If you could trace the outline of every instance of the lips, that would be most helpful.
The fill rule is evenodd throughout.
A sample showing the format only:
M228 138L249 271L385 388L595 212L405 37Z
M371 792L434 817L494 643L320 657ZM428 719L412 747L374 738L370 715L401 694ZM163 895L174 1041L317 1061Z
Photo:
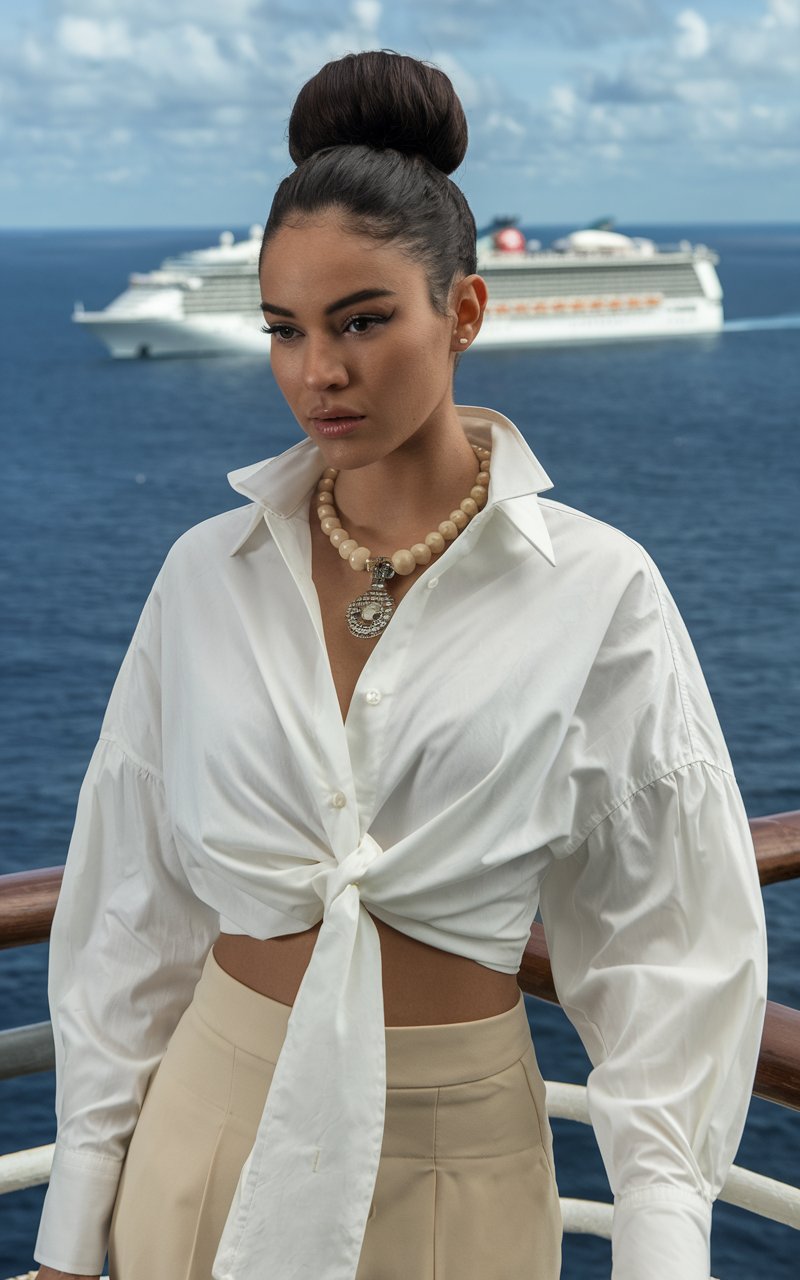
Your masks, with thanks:
M319 434L330 437L347 434L355 429L360 422L364 420L364 415L358 414L346 407L336 407L338 408L310 415L310 420Z

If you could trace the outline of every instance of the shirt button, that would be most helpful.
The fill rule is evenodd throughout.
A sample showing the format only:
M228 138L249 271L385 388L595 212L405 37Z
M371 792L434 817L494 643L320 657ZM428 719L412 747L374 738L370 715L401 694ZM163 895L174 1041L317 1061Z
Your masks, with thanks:
M432 589L437 586L439 581L438 577L434 577L428 580L427 585L428 589Z
M345 807L347 803L347 799L344 793L340 791L332 793L331 800L331 804L336 808L341 808Z
M371 689L366 692L365 697L366 702L371 705L377 705L382 700L382 695L380 691L375 689Z

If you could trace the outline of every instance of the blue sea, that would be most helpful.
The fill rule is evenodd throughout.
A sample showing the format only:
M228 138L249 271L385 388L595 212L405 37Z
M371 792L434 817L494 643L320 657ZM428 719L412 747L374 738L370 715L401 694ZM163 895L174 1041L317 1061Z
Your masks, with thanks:
M150 585L170 544L187 527L240 501L227 484L225 472L288 447L300 436L273 382L266 357L116 362L69 318L75 299L97 309L123 289L129 272L155 268L166 255L214 243L221 229L0 232L3 427L0 574L3 660L0 672L0 874L64 863L78 791L111 685ZM800 700L798 696L800 425L800 225L691 225L619 227L664 243L686 238L719 251L727 327L714 336L466 355L457 374L457 401L496 407L518 424L556 484L551 496L609 521L641 541L658 563L689 625L727 737L750 816L800 808ZM713 1274L725 1280L767 1275L773 1280L797 1280L798 1239L790 1230L719 1204L714 1213ZM0 1083L0 1154L54 1140L54 1075L48 1073ZM775 1177L800 1182L800 1115L753 1100L739 1156L741 1162ZM45 944L0 953L0 1029L47 1019ZM771 999L800 1007L797 946L800 882L763 891L770 928ZM544 1076L582 1082L588 1067L579 1039L559 1009L525 998ZM601 1163L589 1129L554 1123L561 1195L609 1198ZM0 1198L0 1278L35 1267L32 1255L44 1187ZM609 1275L610 1246L589 1238L565 1238L563 1280L598 1280ZM572 228L527 227L545 243Z

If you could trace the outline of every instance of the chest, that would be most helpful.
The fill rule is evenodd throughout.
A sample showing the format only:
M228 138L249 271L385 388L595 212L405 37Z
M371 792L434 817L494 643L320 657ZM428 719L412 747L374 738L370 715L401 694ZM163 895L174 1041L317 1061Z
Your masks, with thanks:
M347 624L346 611L348 605L367 590L371 583L371 576L367 571L356 572L338 554L316 522L311 521L312 554L312 576L320 606L327 652L343 721L347 715L354 691L366 662L379 641L380 636L370 638L353 636ZM404 577L396 576L390 583L388 589L396 606L414 583L416 574Z

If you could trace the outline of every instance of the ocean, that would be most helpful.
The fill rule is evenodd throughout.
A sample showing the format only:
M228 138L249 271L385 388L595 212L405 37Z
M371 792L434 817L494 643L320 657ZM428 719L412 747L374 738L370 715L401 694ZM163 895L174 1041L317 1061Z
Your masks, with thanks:
M69 318L75 299L97 309L122 290L129 272L151 269L169 254L214 243L219 232L194 229L0 232L3 434L0 570L3 660L0 672L0 874L64 863L80 782L92 750L111 685L150 586L171 543L187 527L240 501L227 484L226 472L294 444L300 435L273 382L266 357L116 362ZM748 813L753 816L800 808L800 694L797 663L800 608L798 393L800 389L800 225L700 225L619 227L663 242L700 241L719 251L727 326L719 335L498 353L470 351L457 372L456 401L498 408L519 426L556 484L550 495L626 530L654 556L687 621L726 734ZM797 1236L788 1229L718 1203L713 1220L712 1272L722 1280L741 1280L762 1273L781 1280L797 1277ZM752 1102L738 1160L770 1176L800 1182L800 1116L757 1100ZM54 1075L45 1073L0 1083L0 1154L54 1140ZM799 882L766 887L771 999L798 1007ZM46 1020L46 945L0 954L0 1029ZM583 1082L589 1066L580 1042L560 1009L525 998L544 1077ZM557 1120L554 1127L560 1194L608 1199L608 1188L591 1131ZM0 1198L0 1278L35 1267L32 1252L45 1188L39 1187ZM564 1247L563 1280L598 1280L609 1275L610 1249L604 1241L568 1235ZM530 226L528 232L547 243L571 228Z

